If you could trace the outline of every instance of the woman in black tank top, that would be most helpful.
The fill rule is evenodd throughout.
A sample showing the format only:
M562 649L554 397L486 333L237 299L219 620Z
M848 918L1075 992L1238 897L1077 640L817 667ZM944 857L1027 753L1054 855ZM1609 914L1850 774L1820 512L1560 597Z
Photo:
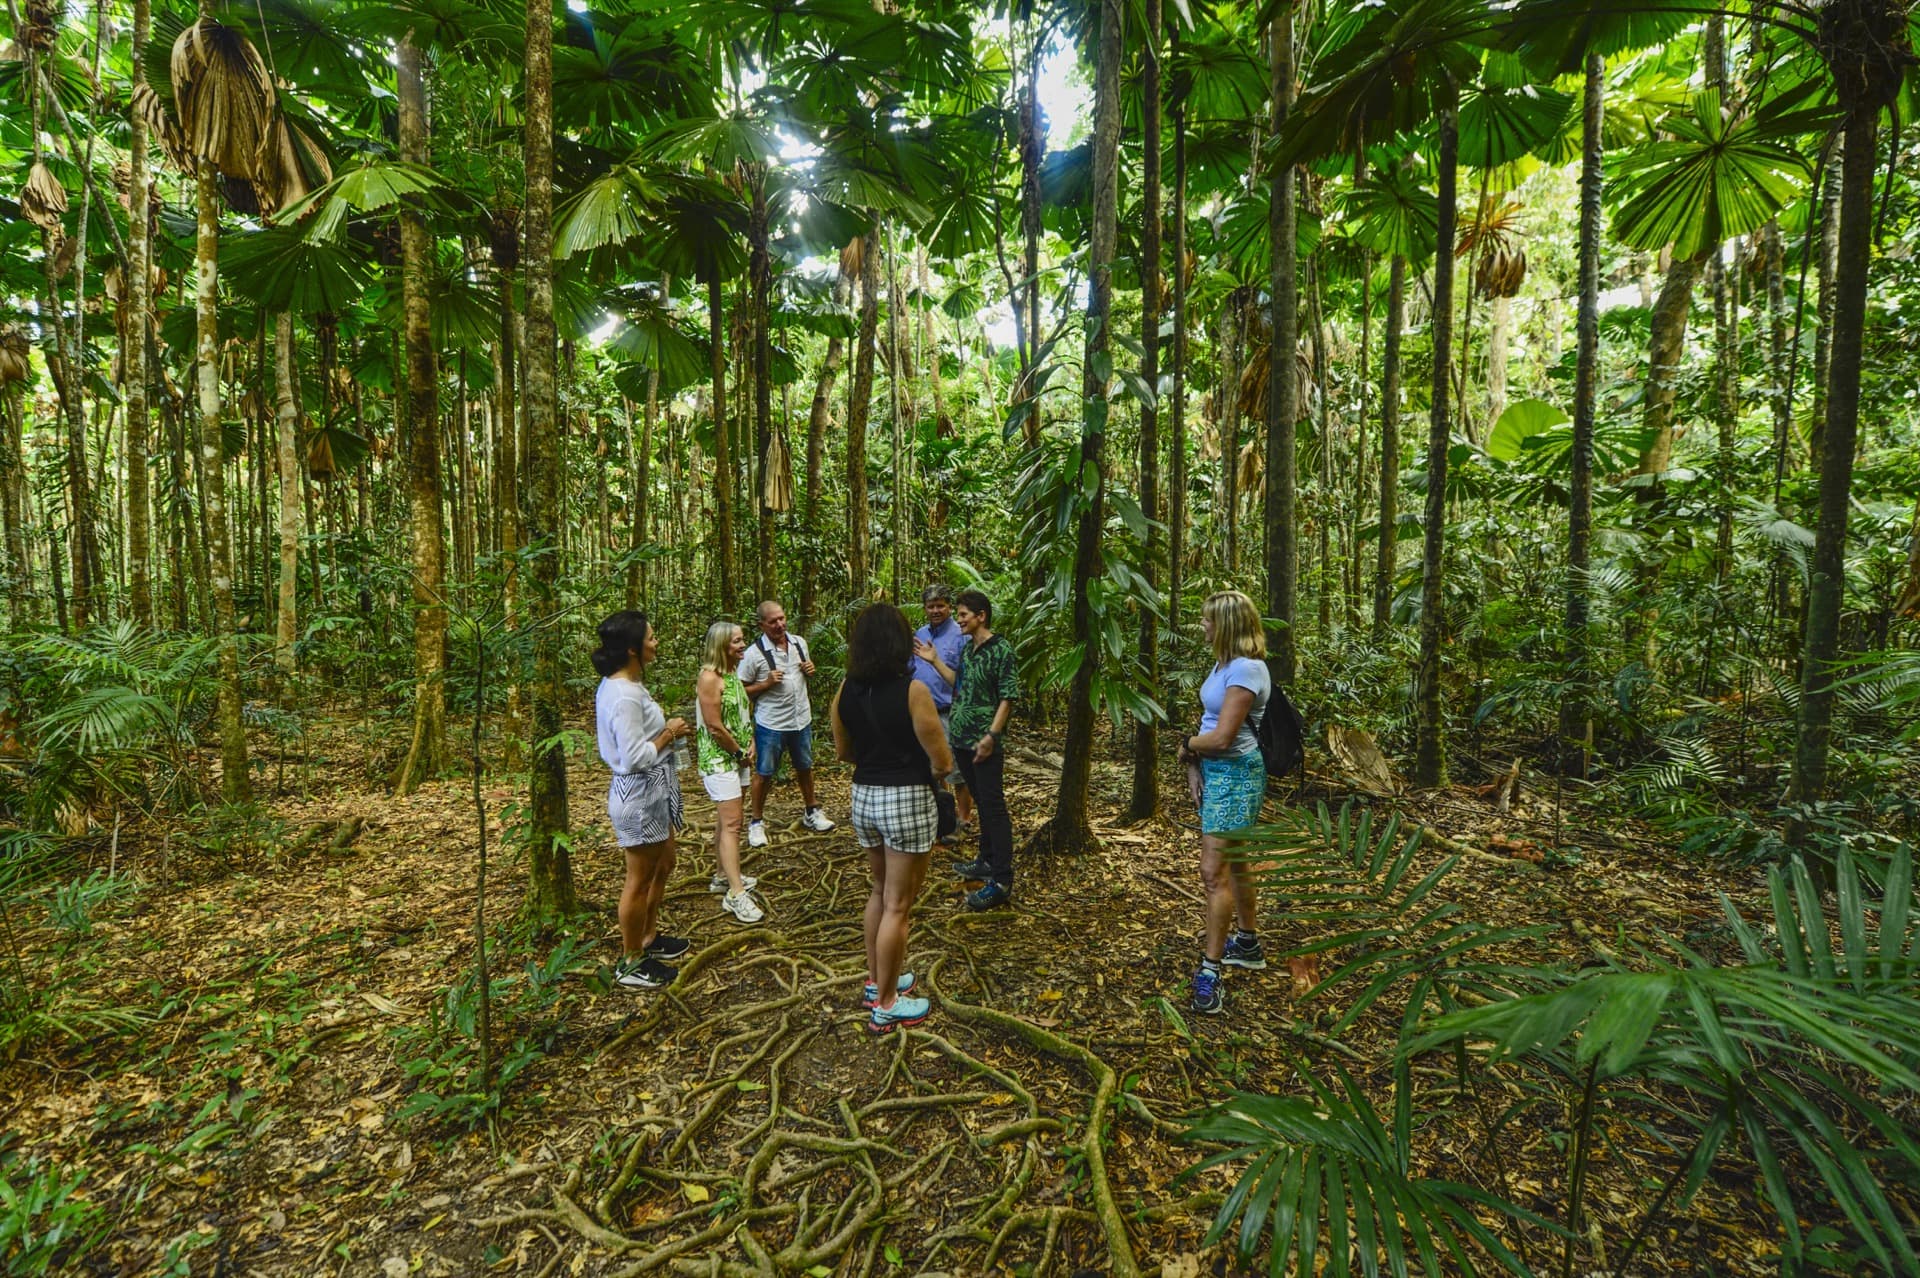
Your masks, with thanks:
M951 753L929 691L909 676L913 634L904 614L888 603L870 605L856 617L848 638L848 678L834 699L831 715L837 758L854 765L851 825L869 857L872 885L865 912L865 939L869 978L865 991L871 1032L882 1033L926 1019L929 1005L926 999L909 996L915 978L900 970L905 956L910 908L924 879L926 858L937 833L937 811L932 779L953 769Z

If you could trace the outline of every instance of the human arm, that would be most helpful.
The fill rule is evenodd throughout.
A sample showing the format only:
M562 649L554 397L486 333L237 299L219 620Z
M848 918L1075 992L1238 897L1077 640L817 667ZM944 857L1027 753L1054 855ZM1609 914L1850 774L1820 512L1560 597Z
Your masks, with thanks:
M776 664L765 661L757 647L750 648L738 667L737 674L750 698L756 698L783 681L783 673Z
M928 639L915 637L915 655L933 668L950 687L955 684L957 677L956 671L942 660L935 645Z
M1255 696L1252 689L1235 685L1227 688L1216 724L1211 731L1189 737L1184 744L1189 753L1205 756L1220 754L1232 746L1254 703Z
M644 697L621 697L612 708L610 718L622 768L625 773L638 772L656 764L673 742L689 734L690 728L682 717L666 718L655 703Z
M926 754L936 776L945 776L954 770L954 762L948 741L930 692L924 684L914 680L908 687L908 706L916 737Z
M792 636L791 641L798 646L798 654L800 658L798 667L802 674L810 678L815 674L816 668L810 657L804 642L797 636Z
M983 762L989 758L998 750L999 740L1011 715L1012 701L1003 698L997 705L990 727L976 745L974 756L976 762Z
M836 759L848 763L857 763L850 735L841 714L841 700L844 690L844 686L836 694L832 703L830 714Z
M716 744L727 754L737 757L742 753L742 746L725 723L723 702L724 676L714 669L702 669L698 678L697 693L701 718L706 730Z

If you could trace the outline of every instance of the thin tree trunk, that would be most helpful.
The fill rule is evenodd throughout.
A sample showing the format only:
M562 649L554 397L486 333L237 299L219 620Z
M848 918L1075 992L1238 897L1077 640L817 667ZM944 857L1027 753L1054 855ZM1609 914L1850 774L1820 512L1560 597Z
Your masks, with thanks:
M1089 842L1088 803L1094 732L1093 686L1102 655L1095 637L1091 584L1100 564L1105 495L1104 448L1109 408L1113 258L1117 236L1119 135L1121 122L1120 71L1123 13L1121 0L1101 0L1098 15L1088 286L1082 388L1083 419L1078 476L1091 477L1091 493L1084 495L1077 522L1073 577L1071 635L1081 657L1070 686L1063 750L1064 764L1049 838L1055 852L1078 852ZM1114 1272L1132 1274L1132 1266L1116 1254Z
M1169 496L1168 511L1169 543L1168 627L1176 635L1181 625L1187 536L1187 465L1186 380L1188 357L1187 229L1186 105L1184 96L1175 102L1172 115L1174 173L1172 263L1174 297L1173 319ZM1181 33L1177 23L1170 37L1170 48L1177 57Z
M1592 518L1592 455L1598 391L1598 306L1603 205L1602 179L1605 74L1603 55L1594 52L1586 58L1583 98L1584 139L1579 190L1577 351L1569 493L1568 562L1565 603L1566 683L1560 707L1560 737L1574 772L1584 777L1591 746L1588 652L1590 537Z
M292 315L282 312L276 319L274 371L277 409L276 454L280 493L278 528L279 540L278 612L276 618L275 662L282 675L291 676L295 670L294 642L297 631L297 587L300 520L299 500L301 477L297 452L299 409L293 374L294 332Z
M818 532L819 504L822 490L824 441L830 417L833 389L843 357L844 344L837 334L829 337L810 408L805 457L805 520L809 550L802 555L800 579L799 617L802 628L810 628L817 603L818 555L812 552L813 538ZM835 297L843 304L847 281L843 277L836 282Z
M1149 593L1157 588L1159 497L1159 341L1161 322L1161 52L1163 13L1158 2L1146 6L1146 42L1142 52L1143 71L1141 80L1143 173L1142 224L1139 270L1142 282L1142 348L1141 377L1153 398L1141 406L1139 432L1139 500L1148 528L1142 559L1143 574ZM1158 811L1160 798L1157 724L1144 715L1135 723L1133 783L1127 817L1134 822L1149 819ZM1158 616L1151 607L1140 610L1140 658L1148 687L1159 687Z
M726 338L723 283L717 275L708 281L712 392L711 403L714 440L714 480L715 524L713 535L721 608L725 615L732 615L736 605L733 511L734 479L727 419L726 376Z
M1222 315L1221 345L1224 349L1223 365L1216 395L1219 424L1223 496L1222 507L1224 522L1224 565L1229 579L1237 578L1240 560L1239 529L1241 500L1240 480L1241 419L1239 393L1248 305L1242 289L1229 293Z
M17 383L12 386L0 386L0 515L4 520L4 543L6 555L7 593L12 624L15 629L23 629L32 619L32 569L27 550L23 446L24 386Z
M1788 804L1802 813L1825 797L1841 618L1845 592L1845 559L1857 425L1872 231L1872 207L1879 101L1851 103L1844 134L1832 335L1814 543L1808 566L1801 700ZM1810 825L1798 814L1789 826L1789 842L1806 848Z
M1507 406L1507 393L1512 298L1503 294L1491 300L1487 350L1488 360L1488 403L1485 428L1478 437L1487 438Z
M503 627L508 634L516 633L522 621L520 603L522 584L520 500L518 469L518 411L515 392L516 367L512 267L496 260L496 278L500 301L500 334L494 345L495 393L495 528L504 567L502 586ZM505 691L506 712L500 730L504 744L504 767L514 773L524 766L524 722L519 662L508 662Z
M760 559L756 585L761 599L774 599L778 593L773 509L766 503L766 473L772 434L770 320L772 266L768 238L768 214L765 168L755 165L748 178L751 191L749 282L751 291L752 397L754 418L755 478L753 503L756 508Z
M444 596L446 550L441 527L441 462L437 356L431 333L428 271L432 270L432 242L417 208L403 204L399 217L402 247L408 430L408 482L411 504L411 543L413 575L415 696L410 747L394 778L395 793L405 796L439 773L445 761L445 646L447 614ZM421 51L409 35L398 43L397 73L400 155L405 162L423 164L430 162Z
M200 436L199 465L205 519L209 588L219 649L220 688L218 710L222 748L222 796L227 803L245 803L251 796L233 581L233 561L226 506L217 314L218 294L218 180L210 162L197 163L197 368Z
M1414 782L1423 789L1445 785L1447 772L1441 680L1441 650L1444 616L1443 586L1448 455L1451 444L1450 397L1437 385L1430 408L1420 627L1420 648L1416 681L1416 751ZM1457 212L1457 168L1458 134L1456 109L1450 104L1439 109L1438 203L1439 233L1434 272L1432 332L1434 369L1450 369L1454 270L1454 237Z
M552 9L547 0L527 0L524 104L525 238L522 256L526 288L523 349L524 391L528 446L525 450L531 498L526 541L533 553L529 606L538 629L534 645L535 663L530 732L533 749L530 783L529 889L523 909L534 919L555 920L578 910L567 840L568 820L566 755L561 740L564 691L562 653L573 649L568 629L560 626L559 567L553 550L559 538L564 476L563 439L556 413L556 337L553 310L552 241L553 186Z
M1265 457L1266 467L1264 507L1267 607L1275 626L1269 641L1269 662L1278 683L1292 683L1296 673L1295 601L1298 572L1297 531L1295 527L1296 484L1295 433L1298 418L1296 352L1298 342L1297 215L1293 168L1286 166L1271 172L1269 225L1271 326ZM1294 89L1294 32L1291 8L1282 4L1275 12L1268 32L1271 73L1270 135L1280 137L1288 118ZM1442 370L1448 366L1441 360L1435 367ZM1445 396L1436 389L1436 402Z
M1767 353L1768 357L1768 396L1773 418L1774 496L1776 501L1785 475L1792 467L1794 451L1793 400L1788 353L1788 330L1785 284L1784 248L1778 220L1769 221L1763 233L1763 246L1768 315Z
M861 259L861 305L848 410L846 455L848 551L851 600L862 604L870 598L869 525L867 477L868 424L875 372L879 286L878 241L877 232L863 240Z
M126 454L127 474L127 547L131 611L136 624L151 628L154 623L151 576L151 507L148 460L151 411L149 402L148 313L151 308L151 246L149 219L150 170L147 123L138 105L129 108L129 223L126 298L128 339L123 349L127 390ZM150 0L133 0L132 50L144 50L150 35Z
M896 608L900 605L902 596L902 562L906 553L903 518L906 501L905 443L902 413L902 389L904 352L901 340L905 308L900 294L897 255L890 235L883 233L880 241L886 260L888 300L889 385L891 488L889 504L890 535L889 556L891 597Z
M1671 262L1654 307L1650 323L1649 355L1642 425L1649 438L1638 467L1638 473L1657 476L1670 468L1679 367L1684 354L1685 335L1694 284L1701 268L1703 257L1681 258L1676 256Z
M1838 244L1841 216L1841 191L1845 176L1845 158L1838 138L1828 149L1819 203L1819 231L1815 244L1817 280L1817 323L1813 351L1812 392L1808 428L1808 455L1810 467L1817 476L1825 458L1824 433L1829 414L1830 363L1835 319Z
M1388 304L1382 368L1380 463L1376 561L1373 589L1372 633L1375 643L1384 643L1390 623L1393 585L1397 572L1398 509L1397 502L1400 444L1398 428L1402 336L1405 325L1406 290L1408 266L1406 257L1395 254L1390 264Z

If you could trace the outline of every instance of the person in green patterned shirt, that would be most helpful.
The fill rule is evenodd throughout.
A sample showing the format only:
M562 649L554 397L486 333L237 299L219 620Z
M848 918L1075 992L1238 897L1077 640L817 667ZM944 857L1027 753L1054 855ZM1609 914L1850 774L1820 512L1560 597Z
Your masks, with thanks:
M750 894L757 880L741 873L739 847L743 806L743 789L749 782L747 743L753 740L751 709L746 689L735 672L746 647L742 627L724 619L709 626L703 645L703 659L696 686L697 762L706 791L716 806L715 844L719 870L710 880L710 890L723 893L721 908L743 924L760 922L765 913Z
M1005 798L1001 739L1019 694L1017 664L1011 644L991 630L992 604L981 591L968 590L958 594L953 618L968 641L961 654L949 722L950 741L957 764L974 801L979 820L979 849L975 861L953 865L955 874L965 880L982 880L982 886L965 898L969 909L979 911L1008 903L1013 888L1013 850L1011 824Z

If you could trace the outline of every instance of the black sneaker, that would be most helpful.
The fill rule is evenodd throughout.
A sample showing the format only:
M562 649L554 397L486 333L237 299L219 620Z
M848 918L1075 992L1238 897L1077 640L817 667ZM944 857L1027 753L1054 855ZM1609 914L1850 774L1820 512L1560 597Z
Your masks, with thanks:
M1011 898L1011 890L1008 886L993 882L987 882L984 886L966 896L965 903L969 910L977 912L1008 904Z
M653 941L646 946L645 953L648 957L660 960L675 960L687 953L690 948L688 939L670 936L664 933L658 933Z
M653 990L665 988L672 983L677 976L677 969L652 957L643 957L636 961L623 961L615 967L613 983L616 987L631 990Z
M955 876L964 880L985 882L991 877L991 867L983 861L977 859L969 862L957 862L952 864L952 870Z
M1224 994L1221 988L1221 974L1216 970L1203 966L1195 974L1192 985L1193 991L1190 1005L1193 1011L1216 1016L1224 1012Z
M1222 962L1228 966L1252 970L1263 970L1268 966L1259 939L1255 936L1242 937L1237 934L1229 937L1225 945Z

